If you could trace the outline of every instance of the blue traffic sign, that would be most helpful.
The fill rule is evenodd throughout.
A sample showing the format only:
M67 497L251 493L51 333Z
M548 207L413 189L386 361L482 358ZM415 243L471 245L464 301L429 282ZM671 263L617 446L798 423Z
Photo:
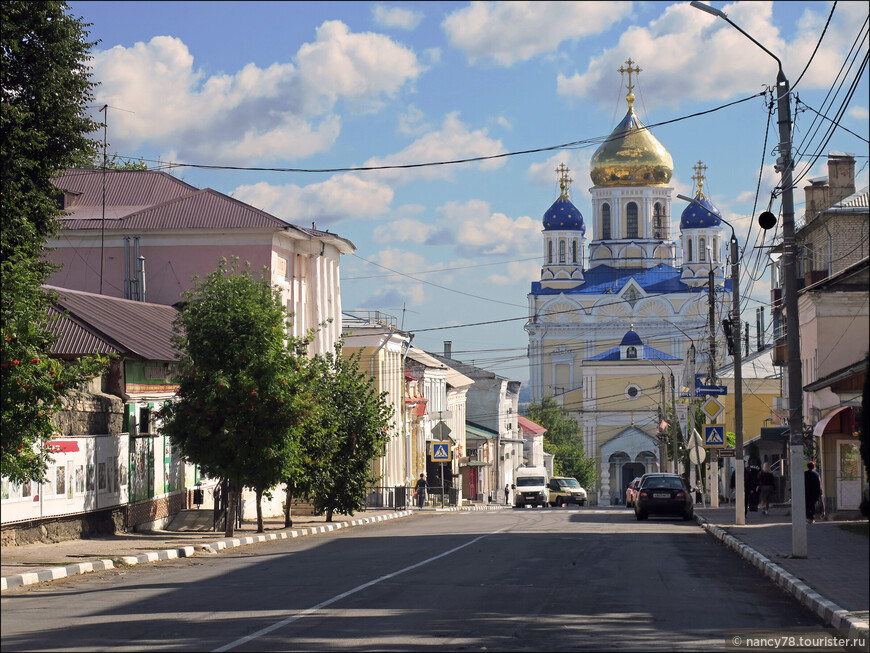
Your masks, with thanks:
M708 424L704 426L704 447L720 448L726 446L725 431L725 424Z
M701 385L696 389L696 394L700 396L707 395L717 395L715 396L727 395L727 386L721 385L713 385L709 386Z
M448 462L451 460L450 449L450 442L431 442L431 460L434 462Z

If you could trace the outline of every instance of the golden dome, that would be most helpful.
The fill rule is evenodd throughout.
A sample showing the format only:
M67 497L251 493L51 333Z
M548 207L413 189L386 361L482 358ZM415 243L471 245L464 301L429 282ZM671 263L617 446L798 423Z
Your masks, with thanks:
M635 97L632 91L631 72L641 72L640 68L631 69L632 62L629 58L628 69L620 68L620 72L629 72L628 94L626 98L628 105L628 111L623 119L592 157L590 175L593 184L598 187L629 186L664 186L669 183L673 173L673 161L671 155L640 121L634 112L633 105Z

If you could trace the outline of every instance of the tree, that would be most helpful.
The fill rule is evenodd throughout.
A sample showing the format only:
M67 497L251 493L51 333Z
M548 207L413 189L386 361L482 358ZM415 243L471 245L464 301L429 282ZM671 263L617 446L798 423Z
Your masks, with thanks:
M226 535L232 536L242 487L253 487L260 495L295 473L298 446L307 413L312 411L313 397L306 391L311 373L303 351L304 343L287 335L290 324L279 291L271 286L265 276L256 280L247 268L240 270L236 261L221 260L218 268L185 293L185 302L177 318L175 343L183 355L178 367L179 390L177 400L162 410L163 430L179 447L186 460L198 465L209 477L228 480L231 486Z
M314 505L316 514L326 514L326 521L331 521L334 513L351 514L365 507L366 492L376 480L372 470L372 461L384 454L384 448L388 440L387 427L393 411L384 393L377 393L370 377L359 369L359 351L347 358L342 354L343 343L338 342L333 353L315 357L313 363L316 370L313 389L319 405L319 428L313 428L307 432L303 447L302 473L292 484L297 492L307 495Z
M558 475L576 478L583 487L590 487L597 479L597 467L595 459L586 455L580 426L556 401L551 395L543 398L540 403L533 402L526 408L526 417L536 423L547 429L544 439L544 450L554 455L554 472Z
M67 3L12 0L0 4L2 51L0 55L0 158L0 198L3 208L3 227L0 237L0 373L2 379L0 429L0 473L15 482L42 481L51 456L42 443L56 433L53 417L65 399L87 380L105 369L106 359L94 357L66 364L48 357L53 338L48 328L54 295L41 287L55 268L43 257L46 240L57 233L61 212L51 177L62 169L88 160L96 153L96 142L87 136L99 126L85 112L93 97L88 64L90 43L85 25L67 14Z

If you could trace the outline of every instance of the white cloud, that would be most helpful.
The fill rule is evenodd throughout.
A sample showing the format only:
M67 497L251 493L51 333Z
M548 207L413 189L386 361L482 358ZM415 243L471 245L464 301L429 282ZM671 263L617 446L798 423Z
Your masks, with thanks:
M463 52L471 63L490 62L503 66L510 66L518 61L526 60L538 55L555 51L563 41L578 39L599 33L632 12L632 2L584 2L515 1L511 2L475 2L448 15L441 25L452 46Z
M471 130L459 120L457 111L446 116L439 130L431 132L421 137L399 152L383 158L374 157L365 162L365 166L382 166L412 164L455 160L494 155L505 152L502 142L488 137L486 129ZM400 181L423 178L431 179L436 178L451 179L460 165L437 165L425 167L399 170L381 171L380 176ZM503 159L493 159L465 165L474 165L486 170L497 169L503 165Z
M422 12L414 11L406 8L377 4L372 9L373 17L376 23L385 27L412 30L418 26L424 17Z
M558 93L604 104L611 102L614 76L629 57L641 66L640 87L645 107L664 106L676 108L681 99L722 100L738 95L761 91L775 81L777 70L776 62L738 31L722 20L693 8L687 3L677 3L667 7L662 15L647 26L633 26L625 30L613 47L590 59L586 71L558 77ZM785 42L773 18L772 1L735 2L722 8L732 21L784 61L802 66L810 57L828 13L805 11L790 44ZM853 39L854 27L866 18L866 3L840 3L833 22L801 84L805 87L828 87L841 64L846 41ZM794 81L801 70L786 68L785 75ZM699 65L698 52L704 52L703 65Z
M335 176L325 181L302 187L293 184L281 186L260 182L256 184L239 186L232 194L235 198L265 211L289 222L305 226L314 220L320 229L348 220L367 218L382 215L387 212L393 199L393 190L387 186L349 174Z
M853 106L848 109L846 114L848 117L859 121L867 121L870 116L870 112L866 106Z
M489 276L488 280L495 285L515 285L518 283L529 283L533 281L539 280L541 271L541 261L532 260L534 261L517 261L509 263L505 274L493 274Z
M471 200L464 203L448 202L437 210L442 216L438 224L439 230L431 236L428 242L434 245L451 245L458 255L471 258L482 256L502 256L508 258L519 258L533 256L539 253L541 222L526 216L511 218L500 212L492 212L489 203L482 200Z
M410 135L414 136L422 134L431 129L430 125L424 122L425 114L413 105L409 105L405 111L399 117L399 121L398 132L402 134Z
M340 21L326 21L316 31L316 41L301 46L292 62L276 63L264 69L249 63L233 74L208 75L194 67L194 56L180 39L163 35L127 48L119 46L95 54L92 63L94 80L101 84L96 91L96 101L126 110L113 113L110 124L112 145L116 150L135 150L146 142L157 148L174 149L178 157L224 163L295 159L327 149L337 140L341 124L333 109L340 100L360 110L374 110L419 76L423 69L412 51L384 36L372 33L353 33Z
M530 164L525 177L538 187L553 187L558 195L559 189L559 177L556 170L563 163L569 170L569 177L573 180L572 195L586 195L580 190L590 184L590 171L588 155L568 150L563 150L552 155L544 162Z
M376 242L408 242L420 244L424 243L438 229L432 225L427 224L421 221L409 218L402 218L374 228L373 235Z

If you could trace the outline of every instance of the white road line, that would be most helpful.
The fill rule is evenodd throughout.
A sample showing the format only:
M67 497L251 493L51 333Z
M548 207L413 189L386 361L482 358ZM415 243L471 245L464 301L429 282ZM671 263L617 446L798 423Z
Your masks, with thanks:
M313 607L297 613L283 620L249 635L214 650L214 653L220 653L230 650L261 637L283 627L347 597L384 581L425 565L469 546L491 535L508 530L509 526L478 537L466 543L405 568L370 581L324 601Z

